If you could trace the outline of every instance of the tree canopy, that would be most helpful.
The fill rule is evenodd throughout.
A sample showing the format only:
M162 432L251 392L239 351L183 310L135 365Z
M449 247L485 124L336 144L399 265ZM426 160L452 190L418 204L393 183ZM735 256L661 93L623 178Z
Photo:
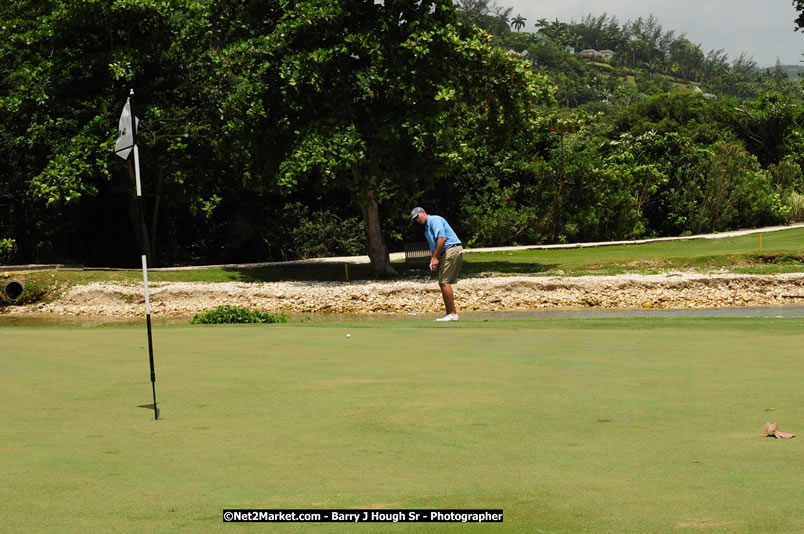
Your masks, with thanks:
M378 276L393 275L381 229L380 206L390 199L395 209L409 192L426 190L463 156L458 131L471 119L478 134L501 137L512 128L528 128L535 106L551 99L550 84L523 64L490 45L488 32L459 23L451 0L373 3L314 0L294 3L292 10L264 4L265 13L236 29L236 33L220 35L224 46L214 54L221 94L229 95L222 102L222 128L228 138L228 146L245 180L255 180L281 193L294 191L302 181L324 191L340 188L350 191L352 204L361 211L365 222L369 255ZM417 201L415 192L407 201Z
M490 1L410 0L267 0L255 3L238 0L13 0L0 7L0 261L130 266L137 263L132 169L113 155L118 117L130 89L135 90L148 227L155 265L263 261L333 254L369 254L378 277L394 274L387 252L416 237L405 214L416 204L448 217L467 244L475 246L654 236L792 220L804 193L802 83L780 65L762 72L747 55L730 61L722 49L708 52L651 17L620 23L614 15L586 16L580 22L530 21ZM609 57L580 57L586 47L613 52Z
M799 14L795 20L796 28L798 30L804 30L804 0L793 0L793 5L796 10Z

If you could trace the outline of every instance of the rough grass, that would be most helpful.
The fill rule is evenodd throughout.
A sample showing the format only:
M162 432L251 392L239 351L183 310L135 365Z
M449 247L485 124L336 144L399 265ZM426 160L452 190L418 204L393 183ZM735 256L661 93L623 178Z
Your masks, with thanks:
M507 532L672 532L708 529L731 532L791 532L804 530L804 500L796 482L804 475L799 439L775 440L758 436L765 421L778 422L781 430L804 434L801 347L804 341L801 319L640 319L461 322L450 326L405 317L394 322L158 327L154 332L160 422L152 420L145 328L4 328L0 363L1 415L4 427L0 455L4 530L8 532L187 532L232 530L220 520L223 508L504 508L506 521L492 529ZM370 525L370 532L487 532L488 525ZM355 525L272 525L269 530L281 532L355 532Z

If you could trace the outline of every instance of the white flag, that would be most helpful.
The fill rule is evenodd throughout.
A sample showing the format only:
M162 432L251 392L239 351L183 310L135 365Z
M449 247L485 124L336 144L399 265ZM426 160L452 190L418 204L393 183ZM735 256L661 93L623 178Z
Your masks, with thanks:
M123 159L128 159L130 153L134 146L134 132L132 124L132 119L130 102L130 98L128 98L120 117L119 126L120 135L117 140L115 146L115 153ZM139 125L139 120L137 117L136 122L137 128Z

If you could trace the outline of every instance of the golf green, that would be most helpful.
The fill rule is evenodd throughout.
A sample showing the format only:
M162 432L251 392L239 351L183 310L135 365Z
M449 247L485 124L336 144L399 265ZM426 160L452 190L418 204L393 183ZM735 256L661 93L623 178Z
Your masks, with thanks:
M287 532L676 532L681 531L804 532L804 456L803 319L646 319L499 321L440 324L408 318L399 321L248 326L156 326L154 336L159 420L154 422L145 327L52 328L16 327L0 329L0 416L3 428L0 455L2 522L5 532L192 532L248 530ZM504 509L502 524L278 524L242 527L222 523L224 508L295 509ZM768 420L800 437L786 440L759 437Z

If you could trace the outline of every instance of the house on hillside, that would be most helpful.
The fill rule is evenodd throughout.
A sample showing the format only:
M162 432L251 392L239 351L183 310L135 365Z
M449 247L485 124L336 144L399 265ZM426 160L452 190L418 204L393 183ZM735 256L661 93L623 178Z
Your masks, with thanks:
M703 97L708 100L717 100L717 95L713 94L714 93L703 92L703 91L700 87L696 86L693 91L694 93L698 94L702 94Z
M578 53L578 56L583 57L601 59L607 59L611 58L616 54L612 51L607 49L599 51L592 49L586 49Z
M508 56L520 56L521 58L525 58L528 54L528 50L523 50L520 52L515 51L517 50L510 49L506 52Z

